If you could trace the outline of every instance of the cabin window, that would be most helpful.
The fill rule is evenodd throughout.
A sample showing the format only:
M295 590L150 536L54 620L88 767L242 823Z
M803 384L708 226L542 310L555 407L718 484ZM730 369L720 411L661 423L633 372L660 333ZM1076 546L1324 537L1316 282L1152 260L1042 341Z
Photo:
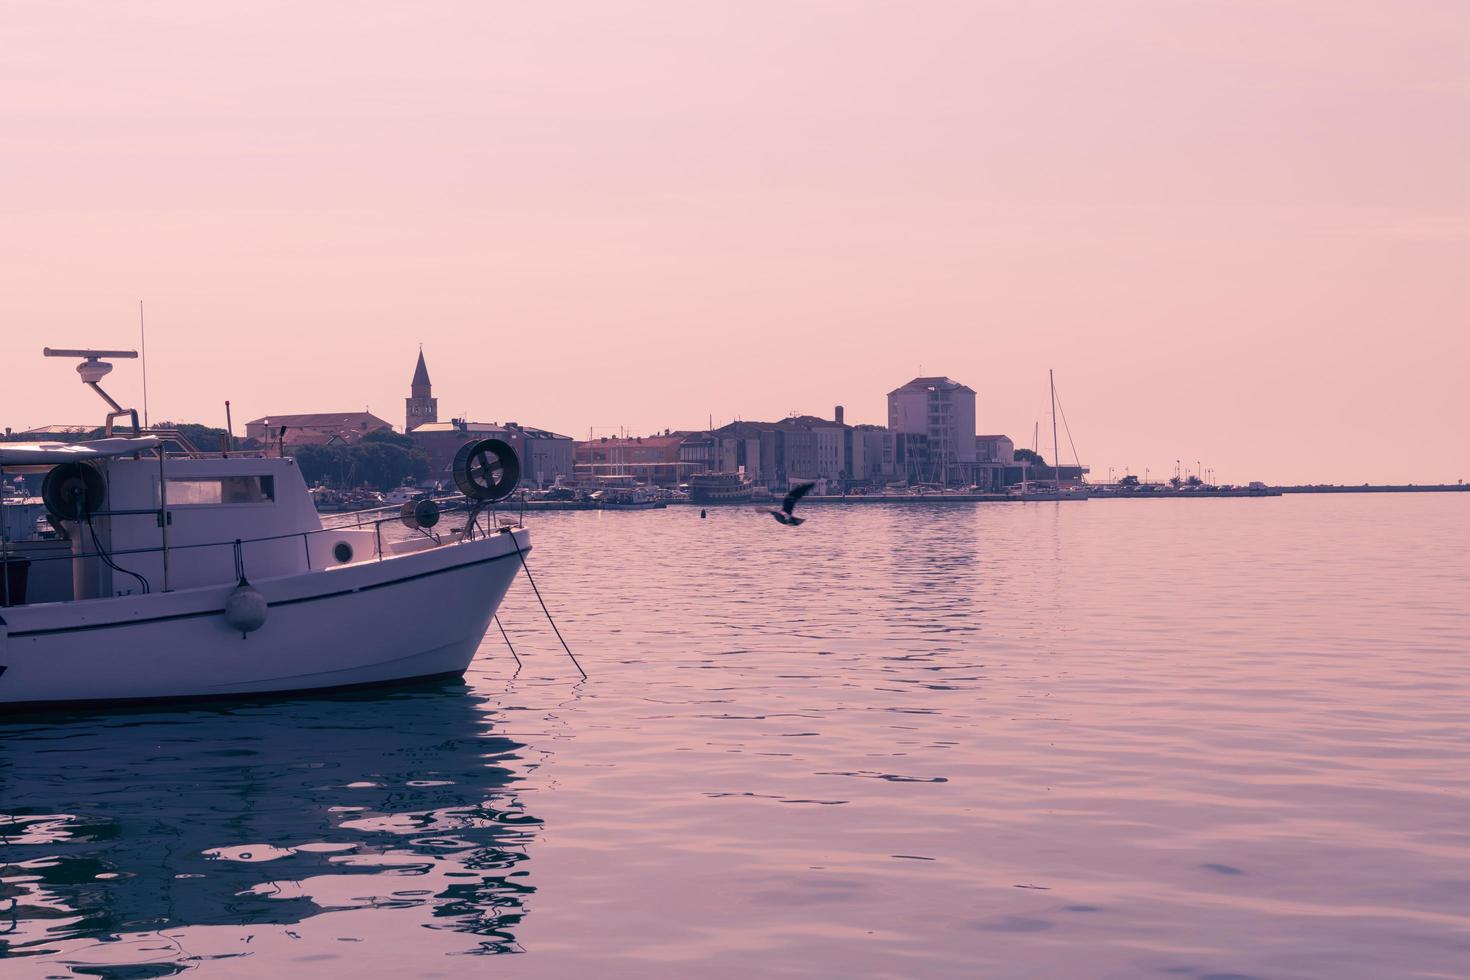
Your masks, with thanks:
M231 476L212 478L168 479L168 506L270 503L274 501L274 477L270 475L257 476Z

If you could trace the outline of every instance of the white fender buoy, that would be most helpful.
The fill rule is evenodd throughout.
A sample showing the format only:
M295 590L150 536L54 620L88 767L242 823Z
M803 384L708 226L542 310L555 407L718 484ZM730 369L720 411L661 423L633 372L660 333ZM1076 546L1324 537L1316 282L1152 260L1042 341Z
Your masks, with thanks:
M240 631L243 639L248 633L260 628L267 619L268 605L263 595L252 587L242 575L236 588L228 598L224 611L224 619L231 627Z

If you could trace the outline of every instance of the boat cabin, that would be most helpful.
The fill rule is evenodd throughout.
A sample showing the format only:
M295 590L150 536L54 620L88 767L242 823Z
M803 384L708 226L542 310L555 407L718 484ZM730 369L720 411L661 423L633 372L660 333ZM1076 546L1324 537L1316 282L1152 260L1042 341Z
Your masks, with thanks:
M22 598L27 604L106 598L152 591L170 591L234 583L242 574L256 580L333 568L378 556L378 535L373 528L324 529L294 459L232 454L166 453L157 436L97 440L89 443L0 446L0 474L43 474L48 486L42 497L55 537L47 541L38 533L19 539L9 521L1 544L7 573L0 583L0 600L9 606ZM82 484L91 485L82 513L69 513L66 492L78 493Z

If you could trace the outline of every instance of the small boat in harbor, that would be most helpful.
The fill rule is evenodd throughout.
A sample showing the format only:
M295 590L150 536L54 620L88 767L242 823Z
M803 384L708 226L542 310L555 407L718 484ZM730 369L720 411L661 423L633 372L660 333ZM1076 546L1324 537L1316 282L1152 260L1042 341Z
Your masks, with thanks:
M44 476L41 496L48 518L61 531L58 540L13 540L8 522L0 548L0 709L101 702L253 695L361 686L464 673L531 543L524 526L497 526L493 513L481 514L512 491L521 473L512 447L493 439L469 443L455 456L454 475L463 497L409 502L399 509L354 514L352 525L324 525L293 458L244 453L167 452L170 433L139 428L136 411L120 409L96 384L112 367L102 358L133 357L132 352L46 350L48 356L82 357L79 374L112 407L102 439L78 443L0 443L0 483L16 475ZM127 438L112 433L118 417L132 418ZM456 511L453 528L439 528L441 511Z
M359 489L343 493L343 509L352 511L376 509L384 507L387 503L383 494L367 489Z
M397 487L382 496L384 504L399 507L406 503L420 499L428 495L425 491L415 486L406 484Z
M344 510L342 498L335 490L321 485L310 489L309 494L315 509L320 513L337 513Z
M591 493L589 499L594 506L607 510L648 510L666 507L666 503L653 488L640 484L634 476L619 474L598 476L597 481L598 489Z
M647 510L664 508L668 505L651 491L643 487L611 488L593 493L592 498L603 510Z

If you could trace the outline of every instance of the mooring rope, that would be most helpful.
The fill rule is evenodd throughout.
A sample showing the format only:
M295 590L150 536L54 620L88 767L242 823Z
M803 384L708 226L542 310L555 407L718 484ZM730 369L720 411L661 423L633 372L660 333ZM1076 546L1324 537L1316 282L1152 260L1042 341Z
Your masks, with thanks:
M514 529L508 532L520 560L528 581L531 585L547 619L563 648L584 680L589 677L580 664L562 636L541 595L527 564L523 553L514 535Z
M499 619L497 612L493 617L495 622L501 633L516 663L519 670L523 665Z

